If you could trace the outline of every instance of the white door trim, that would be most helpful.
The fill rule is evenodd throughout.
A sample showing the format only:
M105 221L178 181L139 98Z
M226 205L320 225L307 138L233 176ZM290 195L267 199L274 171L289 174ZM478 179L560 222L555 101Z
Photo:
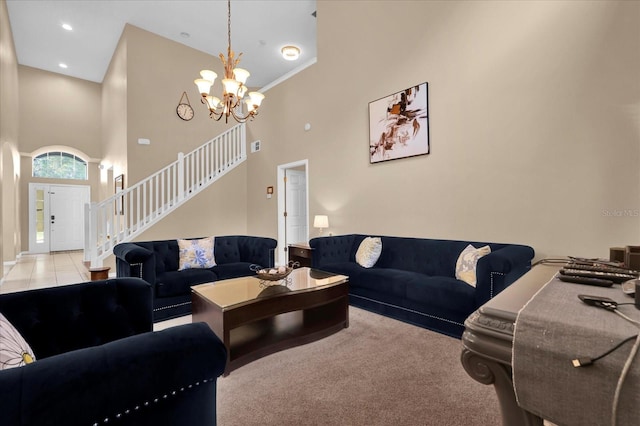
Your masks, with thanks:
M286 248L289 242L286 241L286 230L284 214L285 210L285 193L284 178L286 169L295 168L302 166L304 166L306 181L306 223L309 224L309 174L308 159L306 159L277 166L277 178L278 210L278 243L276 260L276 264L283 265L287 263L288 259ZM306 239L308 240L308 225Z

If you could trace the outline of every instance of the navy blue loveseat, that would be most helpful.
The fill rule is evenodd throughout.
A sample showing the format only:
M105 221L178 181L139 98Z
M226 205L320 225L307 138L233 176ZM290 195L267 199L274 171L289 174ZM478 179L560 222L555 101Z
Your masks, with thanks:
M226 350L223 344L205 323L192 323L152 333L151 289L149 284L138 278L117 278L6 294L0 295L0 311L17 330L34 352L37 361L27 365L0 371L0 426L26 426L155 425L176 426L189 425L216 426L216 395L217 379L226 367Z
M530 269L534 252L533 248L524 245L382 236L382 251L379 259L372 268L364 268L355 262L355 255L361 242L367 235L352 234L338 236L314 238L309 242L313 252L312 263L314 268L349 276L350 304L459 338L464 330L464 321L468 316ZM455 278L456 263L460 253L470 244L477 248L486 245L490 245L491 253L481 258L477 264L477 283L475 288Z
M139 277L151 284L153 291L153 321L156 322L190 314L191 310L191 287L198 284L256 274L251 269L251 265L258 265L263 268L274 266L274 255L277 242L274 238L235 235L233 236L215 236L214 251L216 266L204 269L187 269L179 271L179 248L177 240L165 240L121 243L115 246L113 252L116 259L116 271L118 277Z

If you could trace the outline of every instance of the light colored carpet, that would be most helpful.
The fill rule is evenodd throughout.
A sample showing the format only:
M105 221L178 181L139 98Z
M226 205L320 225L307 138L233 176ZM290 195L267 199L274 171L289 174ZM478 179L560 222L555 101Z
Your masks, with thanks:
M452 426L501 425L498 401L493 387L480 384L469 377L461 365L460 358L462 347L459 340L352 307L350 307L350 327L319 341L273 354L239 368L226 377L219 378L217 399L218 421L219 426L284 425L397 425Z

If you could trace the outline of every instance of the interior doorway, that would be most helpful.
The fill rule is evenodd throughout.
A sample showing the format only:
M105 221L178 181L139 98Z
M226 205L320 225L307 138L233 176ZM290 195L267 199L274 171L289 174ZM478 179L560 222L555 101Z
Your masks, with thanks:
M46 253L54 251L79 250L84 248L84 205L90 202L90 186L80 185L57 185L37 183L29 183L29 253Z
M296 162L280 165L277 170L278 182L277 192L278 196L278 243L276 264L283 265L288 262L288 245L294 243L307 243L309 238L308 226L309 222L308 209L308 160L301 160Z

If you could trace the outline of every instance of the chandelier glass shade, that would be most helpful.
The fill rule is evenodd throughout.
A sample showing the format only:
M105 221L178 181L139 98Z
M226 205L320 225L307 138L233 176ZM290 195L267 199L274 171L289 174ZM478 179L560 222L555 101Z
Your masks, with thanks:
M194 80L201 95L201 101L209 110L211 118L218 121L224 116L227 123L230 116L240 123L245 122L258 114L258 109L265 96L261 92L254 91L247 93L246 81L250 75L249 71L235 66L240 62L241 52L236 58L231 46L231 13L230 0L228 0L228 46L226 58L221 52L219 56L224 68L224 77L221 81L223 88L222 97L220 98L210 95L210 91L218 75L209 69L200 71L201 78ZM242 104L243 100L247 111L243 111Z

